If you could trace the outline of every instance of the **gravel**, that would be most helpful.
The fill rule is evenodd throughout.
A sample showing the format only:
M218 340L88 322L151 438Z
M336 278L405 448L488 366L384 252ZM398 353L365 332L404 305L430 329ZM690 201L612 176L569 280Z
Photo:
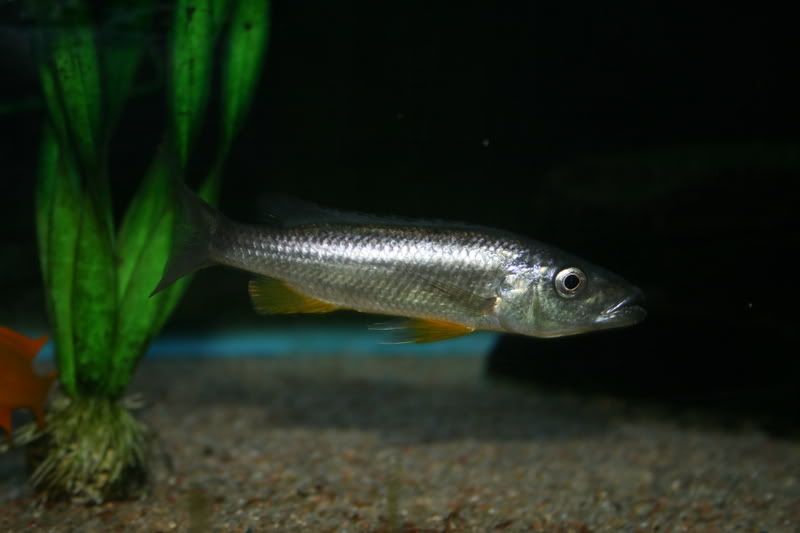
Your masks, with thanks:
M0 456L0 532L30 531L243 532L274 531L348 532L563 531L800 531L800 442L775 440L751 427L720 427L698 416L668 416L617 399L568 395L485 381L481 358L345 357L295 358L151 360L143 364L130 391L141 394L148 404L139 414L158 435L159 455L150 494L140 500L91 506L38 502L26 489L23 456L18 450Z

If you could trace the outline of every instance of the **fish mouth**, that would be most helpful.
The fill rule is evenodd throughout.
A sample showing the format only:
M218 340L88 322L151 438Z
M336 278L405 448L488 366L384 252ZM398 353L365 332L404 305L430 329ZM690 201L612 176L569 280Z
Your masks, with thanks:
M640 291L637 293L627 296L614 304L602 312L594 322L605 327L619 327L637 324L645 319L647 312L643 306L643 296Z

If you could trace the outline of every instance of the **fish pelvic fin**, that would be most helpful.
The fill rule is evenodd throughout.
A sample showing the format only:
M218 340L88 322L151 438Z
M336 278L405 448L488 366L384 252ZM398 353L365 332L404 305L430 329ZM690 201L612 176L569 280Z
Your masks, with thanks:
M172 250L161 279L151 295L155 295L168 287L181 278L203 268L215 264L210 253L212 238L219 228L226 220L222 214L203 200L184 184L180 183L178 187L177 212Z
M248 287L251 300L256 311L261 314L285 314L308 313L327 313L341 309L337 305L308 296L302 293L280 280L267 277L250 280Z
M420 343L428 343L441 341L459 337L473 333L475 329L466 325L445 321L433 319L407 318L374 325L370 327L371 330L386 331L392 332L392 339L385 342L387 344Z

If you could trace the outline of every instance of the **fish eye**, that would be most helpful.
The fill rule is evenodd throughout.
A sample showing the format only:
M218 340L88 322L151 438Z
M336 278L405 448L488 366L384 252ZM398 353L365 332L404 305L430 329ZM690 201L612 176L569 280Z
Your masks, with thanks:
M576 296L580 292L586 284L586 276L584 272L578 268L570 267L559 271L555 278L555 286L557 291L562 297L569 298Z

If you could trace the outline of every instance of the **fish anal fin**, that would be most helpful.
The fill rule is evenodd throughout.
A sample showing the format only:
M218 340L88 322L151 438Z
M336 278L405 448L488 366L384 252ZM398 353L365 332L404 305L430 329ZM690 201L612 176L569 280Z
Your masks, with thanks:
M338 310L338 306L303 294L282 281L274 278L264 277L250 281L248 287L251 300L256 311L261 314L286 314L309 313L326 313Z
M459 337L473 333L475 329L465 325L451 322L433 319L409 318L372 326L370 329L392 331L393 339L387 343L431 343Z

